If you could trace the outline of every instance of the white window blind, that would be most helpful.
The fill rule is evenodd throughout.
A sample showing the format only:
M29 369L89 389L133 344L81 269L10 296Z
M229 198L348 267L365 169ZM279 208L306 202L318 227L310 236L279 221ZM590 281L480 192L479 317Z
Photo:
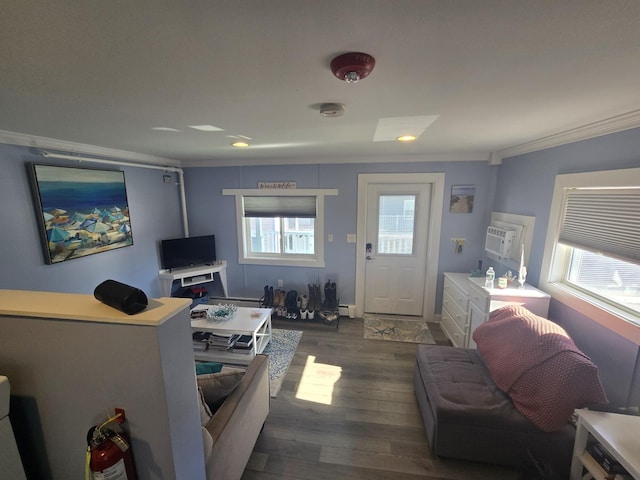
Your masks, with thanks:
M245 217L277 217L300 218L316 218L317 214L316 207L316 196L243 196L243 213Z
M558 241L563 244L640 265L640 189L631 188L629 189L573 189L567 191L564 213L560 229Z

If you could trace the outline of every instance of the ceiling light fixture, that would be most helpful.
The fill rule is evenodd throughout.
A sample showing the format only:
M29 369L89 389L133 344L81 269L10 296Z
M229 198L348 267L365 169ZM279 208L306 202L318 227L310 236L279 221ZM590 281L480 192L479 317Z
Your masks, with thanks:
M355 83L362 79L366 78L371 72L375 65L375 59L371 55L360 52L350 52L338 56L333 59L330 64L331 71L338 79L346 81L348 83Z
M324 117L338 117L344 115L344 105L337 103L324 103L320 105L320 115Z
M237 141L230 144L234 147L239 148L244 148L249 147L249 144L247 142Z
M401 142L408 142L415 141L417 137L413 135L403 135L399 136L395 139Z
M195 129L201 131L211 132L220 131L224 131L224 129L211 125L189 125L189 128Z
M170 127L152 127L151 129L155 131L176 132L181 132L180 130Z

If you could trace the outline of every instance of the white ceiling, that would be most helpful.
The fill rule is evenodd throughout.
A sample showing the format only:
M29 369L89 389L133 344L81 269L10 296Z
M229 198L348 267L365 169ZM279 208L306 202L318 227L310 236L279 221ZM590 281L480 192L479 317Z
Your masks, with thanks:
M161 0L54 1L4 0L0 14L0 139L6 143L20 137L25 144L88 152L82 145L104 146L104 152L126 151L126 156L160 162L164 159L179 161L183 166L277 163L316 163L361 159L377 161L488 159L493 151L499 156L534 148L540 138L566 138L559 134L607 120L614 130L640 125L640 0L197 0L189 1ZM432 117L438 117L413 144L373 140L379 121L399 117ZM363 51L375 57L377 65L369 77L352 86L335 78L328 69L332 57L348 51ZM317 104L334 101L345 105L345 114L337 118L320 117ZM233 149L229 135L251 136L251 148ZM225 131L203 133L187 126L209 123ZM151 127L170 127L181 132L154 131ZM48 138L81 144L73 148Z

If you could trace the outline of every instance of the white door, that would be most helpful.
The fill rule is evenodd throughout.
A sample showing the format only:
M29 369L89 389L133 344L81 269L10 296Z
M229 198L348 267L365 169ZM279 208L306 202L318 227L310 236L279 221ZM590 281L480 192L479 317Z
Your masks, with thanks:
M382 313L404 315L423 315L427 255L427 241L429 233L430 215L431 184L374 184L367 186L366 243L365 284L364 312L369 313Z

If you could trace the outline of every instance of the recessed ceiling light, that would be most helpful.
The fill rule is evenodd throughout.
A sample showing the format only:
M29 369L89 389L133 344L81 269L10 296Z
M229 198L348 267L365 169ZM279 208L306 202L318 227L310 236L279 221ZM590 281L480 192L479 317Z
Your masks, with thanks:
M417 138L440 116L436 115L423 115L421 116L391 117L379 119L373 139L374 142L383 141L398 141L398 137L407 135L409 132Z
M195 129L197 130L209 132L220 131L224 131L224 129L211 125L189 125L189 128Z
M244 148L249 147L249 144L247 142L237 141L230 144L234 147L240 148Z
M158 131L175 132L180 132L180 130L174 128L168 127L152 127L152 130Z
M413 135L401 135L403 136L399 136L395 139L401 142L410 142L416 140L417 137Z

